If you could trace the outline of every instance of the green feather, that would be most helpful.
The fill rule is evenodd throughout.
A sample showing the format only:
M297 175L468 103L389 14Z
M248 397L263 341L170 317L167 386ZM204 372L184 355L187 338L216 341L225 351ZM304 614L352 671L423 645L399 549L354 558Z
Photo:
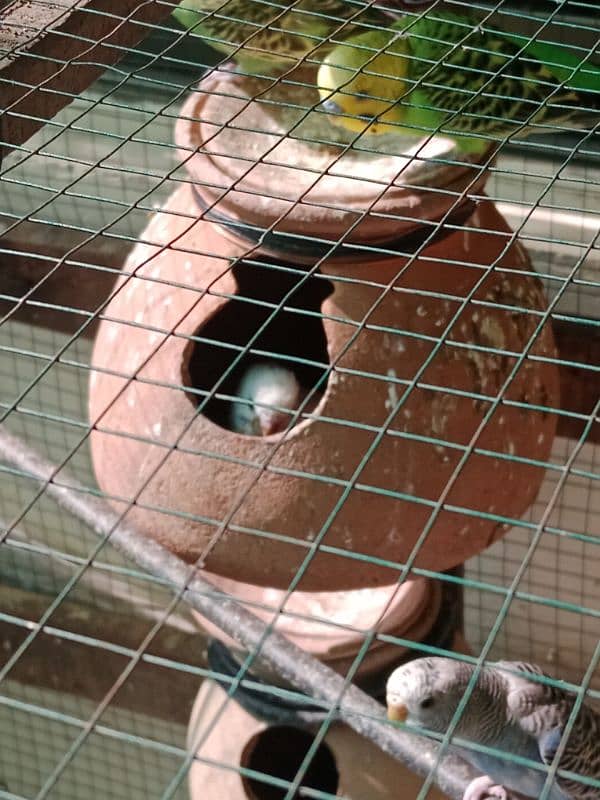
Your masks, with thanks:
M551 45L491 27L473 16L431 10L422 17L403 17L386 30L363 34L346 41L329 55L319 73L319 90L331 113L341 112L333 120L353 130L365 130L375 133L390 132L394 124L401 133L403 128L454 136L462 149L480 151L491 141L502 140L514 134L523 135L548 130L589 128L597 124L600 105L600 68L583 63L574 50L562 45Z
M437 14L416 21L413 25L404 25L412 58L409 74L410 80L421 89L418 96L408 95L405 101L417 107L426 101L426 107L440 112L440 122L453 132L488 134L495 138L503 138L515 132L530 133L545 124L554 127L584 127L595 124L600 103L600 69L582 67L581 62L567 47L529 41L527 37L509 34L494 28L478 24L475 18L450 14Z
M333 47L328 41L329 36L342 37L351 36L361 29L352 21L361 7L346 0L293 0L287 10L285 4L267 0L183 0L172 13L180 24L205 38L210 45L232 57L240 66L267 69L279 64L288 69L319 48L319 58ZM360 15L360 23L383 25L386 19L380 12L367 7Z

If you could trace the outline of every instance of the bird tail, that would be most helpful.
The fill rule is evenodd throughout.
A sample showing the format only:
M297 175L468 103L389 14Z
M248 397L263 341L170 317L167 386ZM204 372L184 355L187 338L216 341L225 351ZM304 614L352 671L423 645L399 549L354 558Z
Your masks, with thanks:
M506 37L523 50L522 57L526 58L529 56L545 65L549 72L567 88L580 92L589 92L598 98L600 94L600 66L589 60L586 48L571 46L566 44L539 40L519 34L506 34Z

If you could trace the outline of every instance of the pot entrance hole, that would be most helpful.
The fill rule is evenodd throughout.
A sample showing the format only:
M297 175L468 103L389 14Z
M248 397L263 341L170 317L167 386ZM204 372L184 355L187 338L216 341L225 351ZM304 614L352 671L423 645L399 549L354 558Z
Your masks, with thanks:
M205 402L205 391L209 396L201 412L220 427L251 435L265 435L285 430L292 420L292 413L306 400L303 411L312 412L326 388L324 377L329 361L325 331L320 315L322 302L334 290L331 282L323 278L282 271L275 262L260 264L241 261L232 270L238 287L234 298L230 299L194 333L203 341L190 341L185 350L182 368L182 384L199 392L187 392L196 407ZM239 353L245 347L257 352ZM241 400L218 398L217 394ZM282 309L275 308L286 298Z
M245 747L241 760L241 766L274 777L289 781L294 779L314 739L312 735L306 731L290 726L272 726L252 737ZM339 785L339 775L333 754L327 743L321 742L302 780L302 786L335 795ZM282 800L286 795L287 790L259 780L245 777L242 780L246 796L251 800ZM301 794L297 792L293 797L300 798Z

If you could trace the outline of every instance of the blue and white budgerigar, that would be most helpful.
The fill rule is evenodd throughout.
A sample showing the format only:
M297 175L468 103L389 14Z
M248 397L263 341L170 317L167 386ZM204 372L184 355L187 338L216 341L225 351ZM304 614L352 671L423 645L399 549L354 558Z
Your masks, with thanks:
M506 799L509 791L538 799L547 776L546 772L511 761L510 753L544 765L552 763L574 704L574 695L555 687L532 680L532 676L544 675L540 667L520 662L501 661L485 665L481 670L467 704L454 731L456 737L502 751L495 756L451 744L451 749L484 774L469 785L463 800L482 800L489 797ZM446 733L475 668L474 665L447 658L427 657L414 660L396 669L387 681L388 718L440 734ZM580 709L557 768L600 781L600 714L584 704ZM600 800L600 788L557 776L548 796L551 800Z
M592 129L598 122L600 107L600 68L584 58L585 50L546 41L544 36L534 37L504 31L468 12L460 13L434 8L419 16L404 15L389 26L361 33L337 45L325 58L318 72L318 86L323 110L331 115L331 121L354 132L375 135L397 133L413 135L439 134L452 137L463 152L481 153L493 141L502 141L510 136L578 129Z
M232 402L230 414L230 426L233 431L248 435L265 436L281 432L287 428L291 421L293 412L298 408L306 396L306 392L300 384L293 371L276 363L260 361L253 364L245 370L240 380L235 393L237 397L249 402Z

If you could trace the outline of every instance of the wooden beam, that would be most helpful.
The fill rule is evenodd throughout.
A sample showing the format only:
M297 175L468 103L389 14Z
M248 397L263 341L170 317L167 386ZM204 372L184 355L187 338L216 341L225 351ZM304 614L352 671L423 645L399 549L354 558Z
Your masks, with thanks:
M75 230L28 222L22 222L7 235L0 238L0 270L3 276L0 292L0 315L10 314L15 320L69 334L74 334L108 297L117 277L116 271L121 268L127 256L128 243L120 239L97 236L88 244L83 244L90 236ZM61 263L68 252L70 261L90 264L89 268ZM97 324L95 320L85 331L84 336L93 337Z
M563 410L577 413L590 417L600 395L600 327L571 322L555 320L553 325L559 356L563 360L596 367L592 370L577 366L560 365L561 399L561 406ZM558 434L568 438L580 439L587 420L579 420L573 417L559 417ZM600 423L594 422L585 440L589 443L600 443Z
M0 95L2 99L2 111L0 115L0 157L14 147L24 143L60 110L97 79L107 66L117 62L152 31L150 25L159 23L171 14L173 4L154 0L60 0L15 0L0 12Z
M127 656L115 653L102 646L103 642L137 650L152 625L148 620L135 614L129 606L122 614L99 610L67 600L55 611L48 623L48 627L86 636L98 642L98 646L77 642L48 630L40 632L7 676L21 683L71 693L99 702L118 678L129 661ZM113 705L187 726L192 705L202 679L189 672L140 661L114 700ZM147 651L153 655L195 666L205 667L206 638L200 632L193 634L166 625L159 632ZM4 613L35 623L42 615L51 601L48 596L3 586L0 590L0 607ZM6 662L30 632L30 628L2 621L0 625L0 640L3 644L1 662Z

